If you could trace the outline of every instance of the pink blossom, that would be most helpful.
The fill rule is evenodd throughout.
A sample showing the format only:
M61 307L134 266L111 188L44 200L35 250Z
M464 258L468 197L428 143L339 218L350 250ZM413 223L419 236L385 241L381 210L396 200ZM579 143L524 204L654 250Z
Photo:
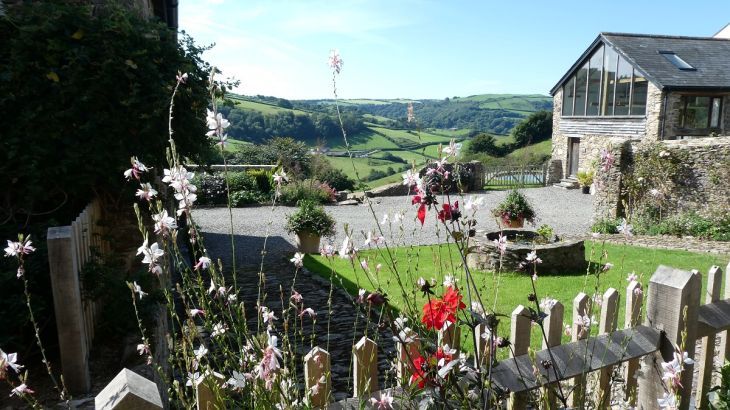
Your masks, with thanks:
M605 172L609 171L612 167L614 163L615 159L613 155L609 150L605 149L604 148L601 152L601 163L603 171Z
M532 250L526 257L526 261L537 264L542 263L542 259L538 258L535 250Z
M301 303L303 300L303 296L295 290L292 290L292 294L290 297L290 299L294 301L296 303Z
M635 272L630 272L632 273L629 273L626 279L626 281L630 283L636 281L638 281L638 277Z
M328 62L329 66L335 73L340 74L342 67L344 63L337 49L331 49L330 54Z
M204 310L193 308L195 309L190 309L190 311L189 312L191 317L200 316L206 315Z
M362 259L360 262L361 268L364 270L369 270L369 268L368 261L366 259Z
M316 317L316 312L311 308L305 308L307 309L303 309L299 314L300 319L301 318L305 316L308 316L313 318Z
M152 215L152 217L155 223L154 227L155 229L155 233L164 235L164 236L168 235L170 230L178 228L175 219L169 216L168 215L167 210L163 209L160 213Z
M323 257L330 257L334 256L335 252L335 250L333 246L328 244L320 248L320 255Z
M278 340L276 336L269 335L268 346L264 349L261 361L255 369L256 376L265 381L266 388L269 390L272 388L276 374L280 368L279 358L282 358L280 350L277 348Z
M36 393L28 387L25 383L23 383L12 390L9 396L10 398L14 395L16 395L20 397L24 396L26 394L31 394Z
M211 263L211 259L209 257L203 256L201 257L200 257L198 261L194 267L194 270L198 270L203 269L203 270L208 269Z
M19 241L15 242L8 240L7 242L8 246L4 249L6 257L13 257L30 254L36 250L32 245L31 236L29 235L24 238L21 234L19 237Z
M393 408L392 406L394 399L389 391L381 391L379 400L374 397L370 399L371 405L378 410L389 410Z
M494 241L493 241L495 245L499 250L500 254L503 256L506 251L507 243L507 237L501 233L500 232L498 239L494 239Z
M141 200L145 200L149 202L156 196L158 192L153 188L150 183L141 183L141 188L137 190L135 195Z
M176 76L176 81L181 84L185 84L188 78L188 73L182 73L182 74L178 71L177 75Z
M147 172L150 168L147 167L136 158L138 157L131 157L130 161L131 161L132 168L128 169L124 172L124 176L129 180L133 178L139 180L142 173Z
M137 350L140 356L141 355L145 355L145 354L149 355L151 352L150 347L148 344L144 343L137 345Z

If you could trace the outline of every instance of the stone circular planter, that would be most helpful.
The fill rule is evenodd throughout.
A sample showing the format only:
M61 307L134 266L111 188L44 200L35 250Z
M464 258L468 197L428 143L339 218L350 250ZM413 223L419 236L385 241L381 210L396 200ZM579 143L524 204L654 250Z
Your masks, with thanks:
M309 232L296 232L297 242L297 247L300 252L307 253L319 253L320 237L321 236L313 234Z
M524 218L517 218L519 219L510 220L506 222L504 221L501 222L503 227L506 228L523 228L524 224Z
M508 228L500 232L507 237L507 244L505 254L501 257L502 271L522 271L520 264L526 261L526 255L535 250L542 263L537 265L537 272L545 274L573 274L586 271L587 263L585 256L585 246L583 240L562 240L541 244L527 243L539 235L534 230L524 229L512 229ZM475 244L469 248L467 256L467 264L471 269L484 270L498 270L500 263L500 252L493 241L499 238L500 231L490 232L475 240ZM514 241L519 237L520 241Z

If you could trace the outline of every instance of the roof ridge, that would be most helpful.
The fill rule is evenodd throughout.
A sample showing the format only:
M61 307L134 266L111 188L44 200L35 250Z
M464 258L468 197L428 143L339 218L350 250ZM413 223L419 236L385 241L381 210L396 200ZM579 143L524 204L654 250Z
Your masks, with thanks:
M631 33L609 32L601 32L600 35L603 36L614 36L633 37L656 38L678 39L693 40L725 41L730 41L730 39L726 38L707 37L697 36L689 36L667 35L649 34Z

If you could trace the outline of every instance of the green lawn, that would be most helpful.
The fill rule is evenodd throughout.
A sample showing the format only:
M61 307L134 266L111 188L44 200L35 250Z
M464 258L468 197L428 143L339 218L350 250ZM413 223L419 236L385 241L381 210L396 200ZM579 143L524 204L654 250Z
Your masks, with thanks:
M395 149L400 147L383 136L369 130L367 130L348 137L348 141L352 150ZM337 141L333 141L332 149L337 150L344 150L345 146L343 138L339 138Z
M547 140L538 143L530 145L526 147L520 148L514 151L507 155L508 158L517 159L523 159L530 156L547 156L551 155L552 144L552 140Z
M441 283L445 275L455 273L463 287L465 281L463 271L460 267L458 254L453 245L432 246L404 247L391 249L399 274L395 275L386 252L376 251L361 251L360 258L367 259L371 268L382 262L383 268L379 274L366 275L357 262L357 270L348 260L336 258L331 262L318 255L308 255L304 261L307 268L325 277L334 271L336 279L351 293L356 294L359 288L370 290L380 288L389 296L391 306L404 312L414 312L419 316L425 299L415 287L418 277L435 278ZM727 266L728 256L605 244L598 242L586 242L586 259L601 265L607 261L613 263L614 267L598 277L581 272L571 272L561 275L541 275L536 283L538 297L553 297L565 305L565 323L572 323L572 300L580 291L592 296L597 292L602 294L612 286L619 291L619 328L624 326L624 303L627 273L634 272L640 276L640 280L645 287L658 265L662 264L686 270L697 269L705 275L712 265ZM528 305L527 295L532 292L529 278L526 274L512 273L473 272L484 306L508 317L502 317L498 333L502 336L509 336L510 314L519 304ZM532 348L540 349L540 333L535 329L532 333ZM462 343L467 350L472 345L466 334ZM604 250L607 255L607 259L599 259ZM595 311L596 318L600 318L600 311ZM438 286L437 295L443 287ZM564 335L564 343L569 340Z
M304 111L293 109L289 109L270 104L265 103L239 99L235 99L234 101L239 108L247 110L251 110L258 111L262 113L271 115L276 114L280 112L292 112L295 114L303 115L307 115L308 113Z

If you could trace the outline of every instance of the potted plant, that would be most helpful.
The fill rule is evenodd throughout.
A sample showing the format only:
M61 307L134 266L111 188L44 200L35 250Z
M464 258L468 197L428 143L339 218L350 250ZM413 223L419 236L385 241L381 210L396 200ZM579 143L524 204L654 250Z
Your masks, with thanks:
M304 253L315 253L319 252L320 237L325 236L330 236L334 234L335 221L324 209L322 206L310 200L302 200L298 202L299 209L294 213L287 216L286 230L290 233L294 232L297 236L297 246L299 250Z
M520 228L524 226L524 220L534 224L535 213L532 207L527 200L524 195L516 190L511 190L506 197L492 212L494 216L500 218L503 227Z
M579 171L576 176L577 179L581 187L583 194L590 194L590 188L593 183L594 177L594 172L595 171L591 170L587 172L583 171Z

